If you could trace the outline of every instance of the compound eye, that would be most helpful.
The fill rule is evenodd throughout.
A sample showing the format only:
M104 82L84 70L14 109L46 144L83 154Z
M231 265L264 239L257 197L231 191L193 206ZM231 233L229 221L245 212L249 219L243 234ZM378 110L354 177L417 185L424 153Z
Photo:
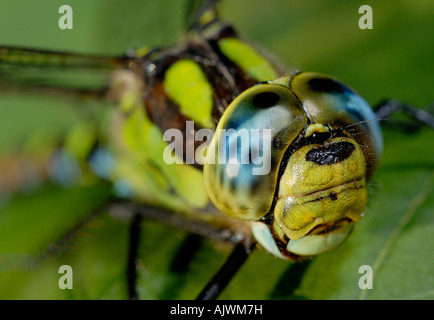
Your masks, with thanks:
M268 213L272 205L277 184L278 169L286 149L299 134L307 123L307 118L298 100L289 89L280 85L270 84L260 84L245 91L232 102L219 121L216 131L207 150L207 161L204 166L205 183L211 199L221 211L231 216L242 219L256 220Z
M380 126L375 114L369 104L354 91L342 83L335 79L324 74L309 72L301 73L294 77L290 87L300 100L305 111L308 117L312 123L326 124L335 129L346 129L355 141L362 147L368 167L368 177L372 174L381 156L382 150L382 136Z

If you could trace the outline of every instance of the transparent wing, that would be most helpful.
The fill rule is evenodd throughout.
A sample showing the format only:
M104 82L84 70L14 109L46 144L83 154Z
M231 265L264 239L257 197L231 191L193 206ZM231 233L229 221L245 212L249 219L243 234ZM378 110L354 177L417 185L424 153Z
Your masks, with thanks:
M126 67L131 60L123 57L107 57L89 56L59 52L46 51L29 49L5 47L0 47L0 90L8 92L41 92L51 94L57 94L102 96L106 93L111 75L114 70Z

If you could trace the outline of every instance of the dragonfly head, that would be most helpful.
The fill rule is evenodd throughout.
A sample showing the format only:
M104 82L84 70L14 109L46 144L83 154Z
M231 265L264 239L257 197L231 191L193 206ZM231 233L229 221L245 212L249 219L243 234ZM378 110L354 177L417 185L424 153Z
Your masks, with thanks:
M355 92L335 79L322 74L309 72L298 74L259 84L245 91L232 102L219 121L207 152L207 161L204 166L205 184L211 200L224 213L235 218L252 221L253 232L258 241L269 251L281 258L290 258L315 255L332 249L344 241L351 231L353 223L359 221L365 209L367 198L366 184L377 166L381 155L382 137L378 122L370 106Z

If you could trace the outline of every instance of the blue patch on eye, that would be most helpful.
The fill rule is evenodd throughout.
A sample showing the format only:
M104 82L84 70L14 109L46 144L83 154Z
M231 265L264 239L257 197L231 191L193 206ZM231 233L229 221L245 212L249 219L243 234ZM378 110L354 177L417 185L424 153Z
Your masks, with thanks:
M346 101L343 104L345 111L349 113L354 120L355 124L357 122L369 120L376 120L377 118L376 114L365 100L356 94L351 92L347 92L342 97ZM379 121L367 121L359 124L372 138L377 154L381 154L383 147L383 143L381 130L380 126Z
M233 129L237 130L238 128L242 127L247 118L247 116L244 116L238 112L234 111L231 115L231 116L227 121L226 125L226 129Z
M240 128L244 127L246 122L247 122L257 114L258 110L249 105L244 105L241 107L239 106L235 109L232 112L226 121L225 129L233 129L237 130Z
M350 100L345 106L346 110L355 120L356 121L361 121L368 120L370 117L370 113L366 112L365 108L356 102L355 103L354 99L350 99ZM362 125L366 125L366 123L362 123Z

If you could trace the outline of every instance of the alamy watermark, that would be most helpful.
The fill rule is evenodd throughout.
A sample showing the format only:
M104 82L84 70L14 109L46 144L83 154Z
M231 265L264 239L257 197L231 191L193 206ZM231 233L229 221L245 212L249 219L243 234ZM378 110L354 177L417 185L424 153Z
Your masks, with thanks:
M59 278L58 283L59 288L63 290L68 289L73 289L73 271L71 266L67 265L63 265L59 267L58 272L60 274L64 274Z
M238 172L240 166L248 164L252 166L252 175L265 175L270 172L271 164L271 129L218 129L215 131L208 129L201 129L195 132L193 121L186 121L185 139L182 131L174 128L166 130L163 135L163 140L170 143L164 148L163 157L165 163L170 165L184 163L184 158L186 164L192 164L196 163L202 165L206 163L211 164L226 164L228 173ZM215 146L210 145L211 139L216 134L219 142L216 150ZM199 147L195 149L195 142L203 142Z
M58 13L63 15L58 19L58 25L60 29L65 30L67 29L72 30L73 28L73 11L71 5L63 5L58 8ZM371 6L367 5L363 5L359 7L358 12L359 14L363 14L359 19L358 24L359 28L363 30L369 29L373 29L373 11Z
M373 270L371 266L369 265L363 265L359 267L358 273L363 275L359 278L358 284L359 288L363 290L368 289L373 289Z
M58 23L58 25L61 30L63 30L67 29L72 30L73 28L73 11L71 6L67 5L61 5L63 6L59 7L58 13L63 15L59 18Z
M359 19L358 24L360 29L364 30L369 29L373 29L373 10L371 6L367 5L362 5L361 7L360 5L358 12L359 14L363 14Z

